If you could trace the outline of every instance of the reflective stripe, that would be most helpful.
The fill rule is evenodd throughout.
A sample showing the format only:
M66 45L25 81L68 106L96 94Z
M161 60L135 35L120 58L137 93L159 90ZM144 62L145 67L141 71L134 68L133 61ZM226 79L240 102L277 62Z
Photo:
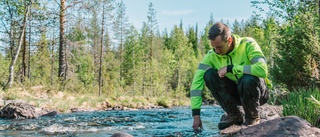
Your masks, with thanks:
M210 69L211 68L213 67L210 66L205 64L201 64L201 62L198 67L198 69L206 71Z
M243 72L245 74L251 74L251 66L247 65L245 67L244 65Z
M251 62L250 60L251 64L256 64L254 63L261 62L266 63L266 61L264 57L256 57L252 59L251 58Z
M191 90L190 96L192 97L193 96L201 96L202 98L202 90Z

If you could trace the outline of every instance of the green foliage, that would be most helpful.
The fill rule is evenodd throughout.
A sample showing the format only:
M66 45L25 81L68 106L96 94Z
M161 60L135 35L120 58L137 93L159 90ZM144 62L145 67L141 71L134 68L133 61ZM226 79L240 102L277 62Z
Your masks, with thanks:
M276 65L273 71L274 80L278 82L282 82L288 86L289 88L302 86L305 87L311 86L313 74L317 70L315 58L315 51L318 52L315 46L318 45L318 40L314 36L310 30L314 26L308 25L297 24L296 28L292 28L288 26L281 30L280 35L282 37L277 40L278 50L278 54L276 60L275 58ZM306 21L305 24L309 24Z
M277 84L278 85L273 85L273 87L267 91L269 91L269 99L267 103L273 105L281 105L280 99L281 100L283 100L289 92L285 85L281 85Z
M198 48L199 50L198 39L198 33L196 28L196 30L192 27L190 27L187 31L186 37L187 35L188 39L188 43L192 44L192 48L195 54L194 53L195 57L198 57L199 53L199 52Z
M304 89L300 88L300 89L295 90L288 94L285 99L281 100L281 102L283 106L283 114L284 116L295 115L307 120L309 122L314 126L318 117L320 113L320 107L316 104L313 103L310 99L311 96L315 98L316 100L320 100L320 92L318 88L314 88Z
M267 59L269 67L269 69L273 68L274 64L274 59L276 48L276 40L279 36L278 37L278 32L277 30L281 27L276 22L274 18L275 17L269 16L267 18L262 21L263 35L264 39L261 40L261 45L260 43L261 48L264 53L264 54Z
M157 99L157 104L158 106L162 106L166 108L169 108L170 106L170 104L167 97L161 97Z
M212 51L212 48L210 44L210 42L208 38L208 34L209 30L212 25L213 24L209 24L205 27L204 34L203 33L200 37L200 47L201 47L200 49L202 54L207 54L211 49Z
M311 95L311 99L310 97L311 102L312 102L317 106L315 107L320 108L320 101L315 98L315 97Z
M143 52L141 47L139 44L139 34L137 30L132 26L131 27L130 32L127 36L126 41L124 45L124 53L123 57L125 61L122 62L123 76L125 81L125 85L132 85L138 72L137 66L140 62L141 63L142 58L141 53Z
M188 43L188 39L184 34L183 30L182 30L176 26L175 26L171 33L171 44L174 48L175 46L174 56L174 60L172 64L171 70L175 72L172 76L171 83L173 90L184 91L189 89L189 86L192 81L192 78L195 71L198 63L196 57L194 56L188 56L190 55L194 55L194 52L192 48L190 43Z
M83 32L82 32L80 28L72 28L71 31L66 37L73 42L80 42L84 41L86 37Z
M262 1L252 1L255 6L259 4L268 4L271 11L270 17L263 21L264 37L261 41L258 37L258 41L262 42L262 49L264 50L270 66L273 81L279 84L285 84L290 89L301 87L310 87L313 80L319 79L319 65L320 61L319 54L319 24L319 18L317 5L310 1L287 1L266 0ZM275 19L280 19L276 21ZM282 23L275 23L280 22Z
M44 31L44 33L41 34L41 38L40 41L37 46L37 51L35 55L31 57L32 64L33 64L31 68L33 70L32 75L32 80L35 85L39 84L42 85L48 85L50 82L50 70L51 65L48 65L50 61L49 45L48 44L47 38Z
M232 27L232 33L234 34L238 34L236 35L242 36L243 34L243 25L242 27L240 22L237 21L239 20L236 19L233 24Z
M5 83L7 80L8 74L8 70L10 62L7 60L6 60L4 56L0 53L0 63L1 61L0 70L0 77L1 75L0 79L0 89L2 89L1 87L4 87L6 83Z
M207 24L204 29L204 31L202 35L201 33L199 46L200 48L201 54L205 55L206 54L212 49L211 44L210 46L210 42L208 38L208 33L210 28L214 23L214 21L213 14L211 13L209 22Z
M84 53L77 56L76 57L75 61L78 62L74 64L76 64L76 73L78 77L78 78L83 85L86 86L93 84L94 79L93 70L92 66L91 65L93 62L92 58L88 55L85 55Z

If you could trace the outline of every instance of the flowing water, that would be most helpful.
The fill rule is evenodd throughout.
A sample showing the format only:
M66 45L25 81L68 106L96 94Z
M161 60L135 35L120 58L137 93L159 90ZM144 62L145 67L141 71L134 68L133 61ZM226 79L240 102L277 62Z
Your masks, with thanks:
M131 110L127 111L120 110L108 111L82 112L75 113L59 114L54 117L41 117L37 119L17 120L0 119L0 136L9 137L38 137L47 136L78 137L108 137L117 132L125 132L137 137L193 137L219 136L218 131L217 124L219 121L221 116L224 112L219 106L203 106L201 112L204 129L201 133L195 133L192 129L192 124L193 120L191 115L191 111L189 107L175 107L168 109Z

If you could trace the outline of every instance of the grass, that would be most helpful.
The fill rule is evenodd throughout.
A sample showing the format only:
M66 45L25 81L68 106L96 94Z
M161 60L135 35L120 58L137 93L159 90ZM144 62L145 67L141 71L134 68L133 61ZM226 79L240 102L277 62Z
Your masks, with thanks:
M64 91L66 92L58 91L51 87L38 86L25 89L23 88L12 88L6 92L0 91L0 99L7 100L20 100L40 108L44 108L49 109L56 110L63 113L70 113L72 108L81 108L87 110L104 110L108 108L142 108L145 106L161 106L165 107L178 106L185 106L189 105L190 100L182 94L180 98L166 97L153 97L135 96L125 95L121 94L112 96L104 93L100 96L96 93L87 93L83 92L81 93L71 92Z
M317 119L320 115L320 104L317 104L317 101L320 100L320 92L318 88L314 88L304 89L300 88L288 94L285 98L281 99L281 102L283 106L283 114L284 116L295 115L300 117L306 120L312 124L314 127Z

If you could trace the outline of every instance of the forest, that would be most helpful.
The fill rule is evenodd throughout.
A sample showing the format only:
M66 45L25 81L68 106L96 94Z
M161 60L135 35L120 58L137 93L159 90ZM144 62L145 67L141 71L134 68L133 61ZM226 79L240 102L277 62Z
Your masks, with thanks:
M215 20L214 13L209 16L207 24L205 28L184 25L182 19L180 24L172 24L173 28L169 33L167 29L160 30L157 21L157 15L152 2L148 4L147 19L140 30L131 24L126 13L126 6L123 1L117 2L113 0L56 0L52 1L42 0L0 0L0 87L3 92L12 91L19 92L18 88L28 89L37 86L42 86L52 90L79 94L88 93L94 96L103 96L113 97L122 95L127 96L159 97L172 98L185 98L189 96L189 91L193 76L199 63L207 52L212 48L207 37L208 29L214 22L219 21L223 22L229 26L234 34L252 37L257 41L267 58L269 70L269 77L273 84L272 94L276 96L285 92L294 92L298 89L310 89L320 80L320 49L319 45L320 31L320 1L310 0L275 0L251 1L252 5L261 11L260 5L268 5L269 11L265 18L258 13L253 13L249 20L236 20L232 22L221 20ZM318 92L315 101L320 99ZM205 98L210 98L208 91Z

